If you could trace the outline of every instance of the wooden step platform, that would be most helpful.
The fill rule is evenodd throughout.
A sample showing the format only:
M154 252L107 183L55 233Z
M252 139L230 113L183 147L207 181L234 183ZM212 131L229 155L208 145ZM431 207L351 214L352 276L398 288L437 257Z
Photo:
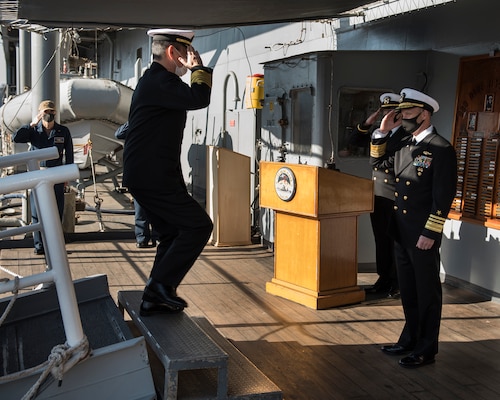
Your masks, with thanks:
M120 291L117 296L120 309L125 309L140 332L146 339L152 351L164 368L164 382L159 383L158 392L163 393L164 399L212 399L227 398L233 400L255 399L270 400L279 400L283 399L281 390L233 345L221 335L205 318L188 316L187 308L184 313L143 317L139 316L139 307L143 291ZM224 359L223 367L218 363Z

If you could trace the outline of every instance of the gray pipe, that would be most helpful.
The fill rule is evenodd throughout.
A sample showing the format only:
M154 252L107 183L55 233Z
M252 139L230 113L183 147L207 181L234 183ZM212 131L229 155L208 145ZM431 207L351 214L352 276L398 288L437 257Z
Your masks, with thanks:
M32 117L36 116L38 112L38 106L42 100L51 99L56 103L57 112L56 120L59 121L60 99L60 66L59 41L60 35L59 31L52 31L42 35L37 33L31 33L32 84L32 100L31 104L32 110Z

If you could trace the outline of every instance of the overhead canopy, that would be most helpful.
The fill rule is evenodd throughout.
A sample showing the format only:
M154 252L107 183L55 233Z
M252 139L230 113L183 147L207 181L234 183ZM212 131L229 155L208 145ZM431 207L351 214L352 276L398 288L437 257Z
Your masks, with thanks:
M342 14L361 6L374 2L376 0L286 0L282 1L262 0L193 0L186 1L158 0L86 0L82 1L62 0L0 0L0 19L3 23L16 20L24 20L28 23L42 25L46 27L99 27L103 26L118 27L153 27L202 28L249 25L281 22L311 20L338 17Z

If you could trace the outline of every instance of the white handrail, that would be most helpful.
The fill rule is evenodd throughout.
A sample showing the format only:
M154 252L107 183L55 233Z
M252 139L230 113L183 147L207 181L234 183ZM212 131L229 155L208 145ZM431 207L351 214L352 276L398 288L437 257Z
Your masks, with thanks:
M40 223L26 227L9 229L0 236L10 236L19 229L33 231L38 230L42 232L43 237L51 237L45 242L47 261L51 268L42 273L19 279L18 287L23 288L42 283L54 282L56 289L68 345L72 347L78 345L84 338L82 326L65 246L64 237L53 186L59 183L79 178L79 170L77 165L73 164L49 168L44 170L36 170L38 167L33 160L42 160L50 154L48 159L57 158L57 150L54 146L56 153L55 157L52 149L37 150L4 157L1 160L0 165L18 165L24 162L34 169L24 173L8 176L0 179L0 195L21 190L31 189L35 193L37 209ZM0 293L6 293L13 290L14 282L0 283Z
M7 176L0 179L0 194L5 194L27 189L35 189L41 183L47 181L53 185L58 183L65 182L79 178L79 171L76 164L70 164L49 168L42 170L33 170L28 172Z
M58 151L57 147L53 146L53 147L46 148L38 150L23 152L11 155L0 157L0 168L4 168L19 165L28 165L29 170L39 169L39 161L46 160L54 159L58 158Z

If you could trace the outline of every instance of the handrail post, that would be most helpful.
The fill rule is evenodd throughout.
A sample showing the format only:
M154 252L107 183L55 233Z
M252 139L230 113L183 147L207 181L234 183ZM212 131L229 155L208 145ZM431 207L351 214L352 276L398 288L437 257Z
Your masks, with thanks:
M24 173L5 177L0 180L0 193L2 194L31 189L35 195L37 209L39 217L39 223L30 227L12 228L9 232L41 230L44 239L50 236L50 240L45 240L47 260L50 268L32 280L28 277L20 278L18 287L23 288L35 282L39 283L54 282L59 302L67 342L70 348L80 344L84 337L80 315L66 251L63 231L53 187L55 184L79 178L79 171L76 164L66 165L39 171L39 161L45 159L52 159L57 157L57 149L53 147L0 158L0 168L8 166L23 164L28 166L29 171ZM0 292L5 293L8 289L13 290L14 282L10 281L5 283L0 283ZM5 232L0 237L6 237Z
M52 270L52 275L56 289L67 341L70 346L74 346L81 342L84 336L75 292L69 266L62 227L60 219L53 187L53 182L47 181L42 181L32 189L36 194L37 203L41 206L38 210L39 219L42 224L42 236L45 238L50 237L50 240L45 240L46 253L49 269ZM50 235L47 234L50 228Z

